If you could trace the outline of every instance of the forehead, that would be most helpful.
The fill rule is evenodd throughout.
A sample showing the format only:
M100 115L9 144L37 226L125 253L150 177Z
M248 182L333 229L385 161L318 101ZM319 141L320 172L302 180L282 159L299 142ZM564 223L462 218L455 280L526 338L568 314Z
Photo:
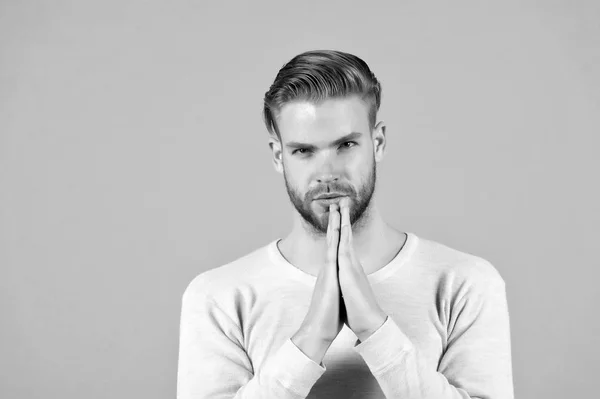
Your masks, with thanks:
M357 96L339 98L331 98L318 103L309 102L304 100L287 103L281 108L277 120L278 127L283 141L300 140L311 142L325 141L352 132L361 132L365 133L369 131L369 105Z

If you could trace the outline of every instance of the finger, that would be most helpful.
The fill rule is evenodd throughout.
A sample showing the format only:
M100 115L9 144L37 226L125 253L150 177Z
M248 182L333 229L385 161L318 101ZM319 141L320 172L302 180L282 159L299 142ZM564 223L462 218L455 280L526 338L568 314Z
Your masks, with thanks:
M344 245L348 245L350 241L351 231L351 226L349 212L349 201L347 197L342 200L340 204L341 208L341 229L343 241Z
M339 219L340 216L338 210L338 204L330 204L329 217L328 228L329 240L335 240L336 236L336 232L340 234Z
M344 198L340 203L341 221L341 231L339 257L346 261L351 261L351 244L350 240L351 228L349 213L348 198Z
M341 208L342 222L342 239L344 252L343 253L344 263L349 265L354 269L358 268L362 269L359 262L353 247L353 234L351 221L350 214L350 199L347 197L340 201Z
M336 250L339 243L341 233L340 224L341 214L340 216L339 207L335 204L333 205L332 226L332 230L334 242L336 248Z
M330 204L328 219L327 236L327 240L328 246L331 242L332 236L332 226L333 214L333 210L334 204Z
M337 265L337 254L339 239L339 232L340 234L339 225L339 221L340 217L335 204L330 204L330 211L328 229L328 234L330 234L328 249L328 262L333 265Z
M350 216L350 200L348 199L346 203L346 212L348 237L347 238L350 252L353 254L353 249L352 245L353 241L353 234Z

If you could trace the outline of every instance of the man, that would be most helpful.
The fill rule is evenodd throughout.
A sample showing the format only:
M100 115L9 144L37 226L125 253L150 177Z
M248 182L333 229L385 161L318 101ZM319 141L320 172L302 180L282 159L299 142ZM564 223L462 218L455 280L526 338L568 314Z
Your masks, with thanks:
M178 380L178 399L251 398L388 398L472 398L503 399L514 398L513 390L509 319L504 280L488 261L392 227L381 218L374 201L377 164L383 159L386 142L384 123L375 123L381 99L381 86L365 62L354 55L336 51L311 51L296 56L280 70L264 100L264 112L275 169L283 175L287 191L295 210L293 229L286 238L276 240L235 261L200 274L187 286L182 299Z

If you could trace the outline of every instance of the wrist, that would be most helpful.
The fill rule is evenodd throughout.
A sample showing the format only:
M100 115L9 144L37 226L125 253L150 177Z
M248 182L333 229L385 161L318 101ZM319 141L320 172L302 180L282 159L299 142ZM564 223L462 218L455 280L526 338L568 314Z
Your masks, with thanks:
M381 327L387 320L388 315L381 313L378 317L374 318L372 322L364 329L356 333L357 338L362 342L366 340L374 333L381 328Z
M315 335L302 330L300 330L290 338L293 344L302 352L316 363L321 364L325 354L330 345L331 344Z

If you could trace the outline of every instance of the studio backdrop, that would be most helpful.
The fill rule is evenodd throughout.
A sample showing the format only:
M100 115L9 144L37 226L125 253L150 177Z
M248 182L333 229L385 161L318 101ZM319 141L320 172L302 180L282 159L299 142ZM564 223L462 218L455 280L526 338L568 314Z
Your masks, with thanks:
M600 9L598 1L374 1L234 1L6 1L0 2L0 395L8 399L175 398L181 297L189 282L201 272L226 264L290 232L293 211L281 176L273 169L267 131L261 119L262 100L280 67L295 55L310 49L338 49L364 58L383 85L380 119L386 121L387 151L377 171L377 202L384 218L395 227L487 259L505 280L510 314L515 397L554 399L591 396L596 390L600 341L598 270L600 138Z

